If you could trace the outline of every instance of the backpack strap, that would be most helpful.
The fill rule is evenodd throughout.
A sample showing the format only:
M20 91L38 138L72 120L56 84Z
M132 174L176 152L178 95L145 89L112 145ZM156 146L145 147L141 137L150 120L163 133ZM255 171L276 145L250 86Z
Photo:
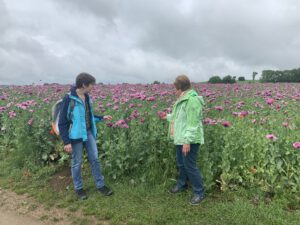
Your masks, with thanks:
M69 114L70 112L69 117L70 121L72 124L72 119L71 121L73 111L75 106L75 100L71 98L70 100L69 107L70 105L70 110Z
M75 106L75 100L71 98L70 97L71 93L70 92L66 95L69 96L70 100L69 104L70 110L68 116L69 121L70 119L71 125L72 123L72 119L71 121L73 111Z

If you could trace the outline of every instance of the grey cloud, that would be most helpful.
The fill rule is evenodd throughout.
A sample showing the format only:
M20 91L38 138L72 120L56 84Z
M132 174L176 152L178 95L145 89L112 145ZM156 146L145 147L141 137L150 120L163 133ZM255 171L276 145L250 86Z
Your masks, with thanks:
M113 20L117 14L118 12L118 8L120 1L121 0L108 0L110 1L104 0L92 0L88 1L72 0L67 0L63 1L57 0L53 0L55 1L59 4L60 4L72 11L76 10L82 13L83 14L87 14L92 13L96 16L105 18L109 20Z
M211 1L205 5L195 4L190 14L184 15L177 9L173 5L161 4L159 10L155 8L161 1L156 1L157 4L150 4L142 8L142 3L138 4L138 0L132 5L138 5L135 11L141 11L137 14L133 13L128 13L125 15L131 15L130 20L134 25L134 20L139 21L147 31L143 37L139 40L139 46L148 51L159 51L170 56L183 59L186 61L195 60L200 57L214 58L215 57L227 57L243 64L245 63L251 66L270 64L281 66L297 66L297 59L285 56L293 54L294 50L300 47L299 42L300 32L297 28L300 22L300 18L298 15L299 2L291 8L288 3L273 7L269 7L270 2L263 4L246 4L239 1L232 1L221 4L223 1ZM171 12L166 16L165 12ZM156 15L152 17L149 15Z
M0 83L20 83L25 82L32 83L40 80L47 82L72 83L76 74L82 71L86 71L94 74L99 82L113 83L128 82L151 82L155 80L171 82L177 74L186 73L195 81L206 81L209 76L217 74L222 75L232 74L238 76L243 75L250 78L253 71L260 71L264 69L286 69L299 67L298 61L300 54L297 50L300 46L299 15L300 4L297 0L285 1L258 0L230 1L219 0L211 1L182 0L166 1L153 0L149 1L133 0L129 1L113 0L109 1L99 0L84 1L74 0L47 0L43 1L29 0L25 3L14 0L0 0Z
M0 0L0 35L3 36L5 32L6 32L10 25L10 23L9 16L7 12L6 6L2 0Z

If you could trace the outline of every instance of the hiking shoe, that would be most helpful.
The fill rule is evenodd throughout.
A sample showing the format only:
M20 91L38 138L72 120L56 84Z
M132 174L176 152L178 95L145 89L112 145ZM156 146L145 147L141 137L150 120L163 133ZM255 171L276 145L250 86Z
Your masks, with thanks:
M188 186L186 185L182 186L184 187L178 187L177 185L169 189L169 193L175 194L179 192L181 192L187 190Z
M103 187L99 188L98 187L98 191L103 195L106 196L111 196L113 194L113 190L112 192L108 187L104 185Z
M86 200L88 198L84 190L82 189L78 190L76 190L76 193L79 200Z
M201 203L204 199L205 198L204 195L197 195L195 194L192 198L190 203L192 204L190 205L197 205Z

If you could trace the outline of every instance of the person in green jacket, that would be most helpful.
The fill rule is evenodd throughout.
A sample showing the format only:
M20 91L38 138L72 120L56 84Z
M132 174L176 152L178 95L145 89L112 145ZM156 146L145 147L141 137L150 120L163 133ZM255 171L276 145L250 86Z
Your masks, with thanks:
M191 200L191 205L198 205L204 198L204 188L202 178L199 170L197 166L197 156L200 148L200 144L204 144L204 140L202 120L202 109L204 105L203 97L198 95L196 91L192 89L189 78L185 75L180 75L175 80L174 84L176 91L177 100L174 105L171 114L167 114L166 118L169 122L169 137L173 140L176 147L176 160L179 171L179 177L176 185L168 191L174 194L187 189L187 181L188 179L193 189L193 196Z

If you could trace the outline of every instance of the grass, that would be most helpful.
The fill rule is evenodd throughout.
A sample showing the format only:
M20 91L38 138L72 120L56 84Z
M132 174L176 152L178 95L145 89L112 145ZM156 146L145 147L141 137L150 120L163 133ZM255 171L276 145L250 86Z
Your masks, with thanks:
M89 170L84 171L85 188L89 197L87 201L77 201L73 190L67 190L63 192L56 192L50 189L48 183L49 175L55 171L55 168L44 168L39 171L39 174L27 179L23 179L21 170L4 170L9 162L1 160L0 165L0 186L4 188L8 188L20 194L27 193L32 196L39 202L44 204L48 207L64 208L70 211L70 215L78 210L82 210L84 217L72 223L80 225L91 224L90 216L95 216L98 222L107 221L111 224L116 225L124 224L133 225L154 225L177 225L184 224L191 225L195 224L216 225L282 225L286 224L293 225L298 225L300 220L300 211L290 211L283 209L282 205L280 201L272 201L266 204L262 198L254 203L251 200L253 196L257 196L257 193L243 190L233 192L219 193L214 193L207 196L203 203L197 206L191 206L189 202L191 195L191 190L175 195L167 194L166 187L159 185L150 187L146 185L131 186L128 181L112 182L107 179L107 183L114 190L115 194L111 197L106 197L102 196L97 192ZM169 185L172 185L174 181L170 180Z

